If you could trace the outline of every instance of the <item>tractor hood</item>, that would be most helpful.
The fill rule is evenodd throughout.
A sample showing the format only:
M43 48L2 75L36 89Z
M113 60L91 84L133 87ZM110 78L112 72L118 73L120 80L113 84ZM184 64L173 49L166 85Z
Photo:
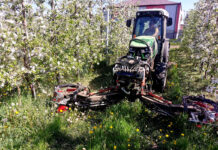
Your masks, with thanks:
M156 56L156 55L158 51L157 46L157 42L155 37L151 36L139 36L134 39L136 39L142 40L146 42L147 44L147 45L140 41L136 41L138 40L134 41L134 40L132 42L131 40L130 47L141 48L146 48L147 46L148 45L152 51L153 56L152 57Z
M139 39L145 41L151 48L153 45L154 43L155 45L156 41L155 37L151 36L139 36L134 39ZM143 43L139 41L133 41L130 43L130 47L134 47L143 48L147 47L146 44Z

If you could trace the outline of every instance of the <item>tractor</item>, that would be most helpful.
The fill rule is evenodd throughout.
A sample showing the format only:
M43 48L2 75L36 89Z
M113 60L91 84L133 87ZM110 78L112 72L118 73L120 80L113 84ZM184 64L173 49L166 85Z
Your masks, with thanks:
M152 90L153 89L158 92L163 92L166 84L167 72L167 68L169 53L169 39L166 38L166 27L172 25L172 18L169 18L169 14L166 10L162 9L144 9L136 12L136 18L127 20L126 23L127 27L131 27L133 21L133 27L132 40L130 40L128 53L124 56L118 59L117 60L113 69L113 76L114 82L118 88L120 86L121 91L133 98L137 97L137 95L143 95Z

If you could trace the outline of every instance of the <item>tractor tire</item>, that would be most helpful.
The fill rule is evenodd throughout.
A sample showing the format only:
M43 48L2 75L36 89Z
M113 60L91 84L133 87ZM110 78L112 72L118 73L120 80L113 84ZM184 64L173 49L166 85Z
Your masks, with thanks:
M165 63L160 63L155 66L155 71L153 77L153 89L157 92L162 92L160 93L164 92L164 89L166 85L167 75L167 64Z
M163 61L161 62L165 63L168 63L169 53L169 46L170 48L169 42L167 42L164 44L163 57Z

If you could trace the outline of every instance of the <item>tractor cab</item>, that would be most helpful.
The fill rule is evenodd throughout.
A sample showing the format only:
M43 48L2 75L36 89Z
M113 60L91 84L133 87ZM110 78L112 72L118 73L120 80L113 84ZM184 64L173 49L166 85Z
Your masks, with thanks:
M169 14L166 10L162 9L145 9L147 10L142 10L137 12L134 21L133 31L132 38L130 45L130 49L132 52L135 48L137 52L137 48L144 48L148 46L146 44L142 44L142 42L139 42L139 40L147 42L147 43L150 47L152 51L151 53L152 53L151 57L155 57L157 54L156 62L166 61L167 60L163 60L163 56L162 52L164 47L164 45L168 44L169 46L169 41L166 37L166 27L172 25L172 18L169 18ZM132 19L128 19L130 20L127 20L127 27L130 27L132 23Z

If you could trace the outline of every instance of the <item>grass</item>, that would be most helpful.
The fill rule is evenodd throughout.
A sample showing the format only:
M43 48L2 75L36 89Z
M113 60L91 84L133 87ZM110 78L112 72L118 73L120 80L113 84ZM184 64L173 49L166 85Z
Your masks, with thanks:
M45 150L49 149L82 150L88 149L93 150L111 150L115 149L120 150L134 149L138 150L145 149L169 149L188 150L192 149L197 150L213 150L218 149L217 134L218 136L217 127L209 125L205 125L200 128L196 127L196 124L188 122L188 118L184 113L176 118L171 118L162 116L146 108L142 103L137 100L134 102L130 102L126 99L117 104L98 111L88 110L80 111L76 109L60 114L56 113L55 107L50 104L50 99L47 95L40 94L36 100L32 99L27 92L18 98L15 93L13 97L5 96L0 101L0 149L6 150L11 149L27 149ZM191 65L189 61L185 61L185 57L182 51L175 49L171 51L171 61L178 63L170 69L165 97L174 100L175 103L181 103L181 95L193 93L198 94L200 89L203 89L204 83L198 83L199 79L198 74L192 71ZM97 66L96 70L97 75L90 75L80 82L83 84L90 85L93 90L110 85L111 79L111 74L110 70L112 66L108 66L104 63ZM196 80L189 79L191 73ZM108 70L103 72L101 68Z
M126 100L118 104L99 111L93 111L89 110L82 112L75 109L62 114L56 114L54 107L46 107L46 100L41 99L33 100L29 97L21 97L22 105L16 104L18 98L11 99L9 103L1 103L1 120L0 131L0 138L1 142L0 149L84 149L94 149L98 150L107 149L150 149L154 148L159 149L215 149L218 147L218 143L216 143L216 128L209 126L203 126L202 128L198 128L193 124L187 122L187 116L181 116L177 118L170 118L161 116L144 107L140 101L130 102Z

